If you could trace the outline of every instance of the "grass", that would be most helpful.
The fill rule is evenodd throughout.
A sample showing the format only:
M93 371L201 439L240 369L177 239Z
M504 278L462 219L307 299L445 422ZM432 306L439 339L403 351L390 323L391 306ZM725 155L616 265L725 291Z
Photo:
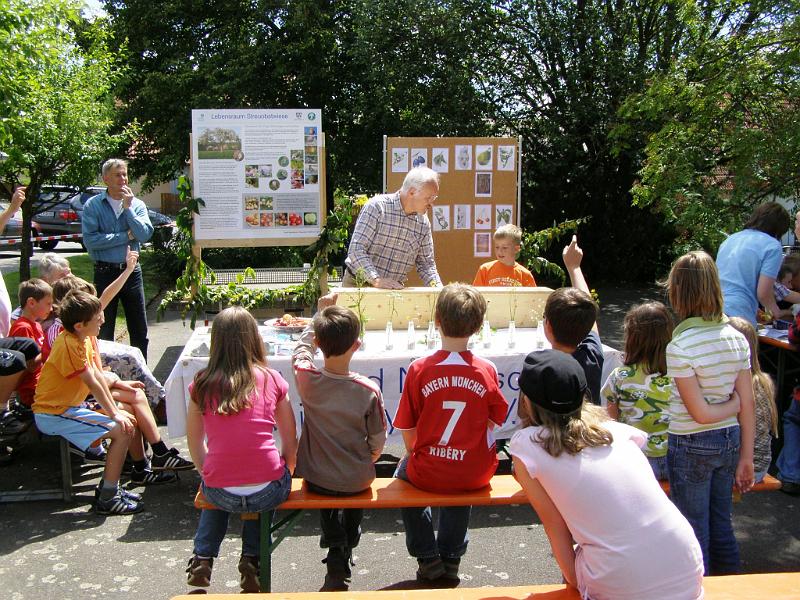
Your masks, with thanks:
M68 259L73 274L86 280L92 283L94 272L93 264L87 253L83 255L75 256ZM19 279L19 271L2 275L10 297L14 306L18 305L17 299L18 295ZM155 277L147 277L145 274L144 281L145 302L147 304L158 295L160 289ZM126 327L126 323L121 303L118 307L116 323L116 331ZM38 267L32 267L31 272L31 277L38 277Z

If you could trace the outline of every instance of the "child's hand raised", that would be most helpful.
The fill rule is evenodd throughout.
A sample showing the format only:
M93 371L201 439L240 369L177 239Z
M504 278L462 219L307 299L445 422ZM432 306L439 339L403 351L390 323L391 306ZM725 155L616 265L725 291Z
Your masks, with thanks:
M583 256L583 250L578 246L577 235L573 235L571 243L563 249L562 256L565 267L569 270L580 268Z
M323 296L318 299L318 310L322 310L330 306L336 305L338 297L338 293L334 292L330 292L328 295Z
M126 255L126 265L128 270L132 271L135 267L138 262L139 252L133 251L128 247Z

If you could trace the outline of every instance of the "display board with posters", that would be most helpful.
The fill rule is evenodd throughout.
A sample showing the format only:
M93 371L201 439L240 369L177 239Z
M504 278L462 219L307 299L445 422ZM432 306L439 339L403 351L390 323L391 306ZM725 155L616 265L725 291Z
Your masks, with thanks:
M318 238L325 221L324 137L320 109L197 109L192 111L192 165L195 196L202 199L205 205L195 217L194 237L200 247L290 245L308 245Z
M493 259L493 232L503 224L520 224L520 160L521 138L448 138L428 137L420 138L384 137L384 192L399 190L408 171L415 166L427 166L440 174L440 187L438 199L428 216L431 221L437 268L443 283L460 281L471 283L480 265ZM409 274L408 286L420 286L421 282L415 270Z

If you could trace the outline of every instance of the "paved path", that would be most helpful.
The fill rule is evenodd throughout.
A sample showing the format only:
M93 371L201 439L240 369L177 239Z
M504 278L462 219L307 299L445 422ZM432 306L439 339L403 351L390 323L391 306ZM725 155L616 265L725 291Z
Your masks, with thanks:
M87 497L99 471L90 469L80 478L81 497L75 503L44 502L0 505L0 596L14 600L53 598L105 598L152 599L167 598L186 591L184 569L190 553L198 515L191 504L199 480L196 473L183 474L179 483L144 490L146 511L130 517L98 517L88 511ZM472 514L470 547L463 563L463 587L497 586L560 582L560 576L541 525L530 507L477 507ZM775 492L747 496L735 506L734 519L746 572L797 571L800 561L800 499ZM398 510L367 511L351 589L359 590L412 587L416 564L407 556L403 529ZM274 591L315 591L323 583L323 551L318 548L319 527L316 514L308 513L296 524L292 536L279 547L273 561ZM163 381L191 332L173 312L158 324L153 313L151 324L150 364ZM26 450L19 464L0 471L3 488L15 482L57 478L57 444L41 444ZM643 290L599 291L604 314L600 327L605 340L618 347L620 319L631 303L659 293L650 288ZM236 569L240 548L238 536L230 534L223 545L220 558L215 564L211 592L238 593L238 579ZM400 448L390 447L379 466L379 476L390 476ZM232 517L230 531L238 531L238 520ZM185 439L172 441L185 450ZM502 461L501 469L508 470L508 460Z

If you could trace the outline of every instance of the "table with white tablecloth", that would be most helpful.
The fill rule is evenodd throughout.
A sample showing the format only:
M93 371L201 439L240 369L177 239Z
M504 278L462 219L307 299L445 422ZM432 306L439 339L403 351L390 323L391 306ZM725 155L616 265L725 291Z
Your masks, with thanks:
M365 333L364 348L355 353L351 362L351 370L367 376L377 382L383 393L389 434L399 435L391 425L401 396L403 383L409 364L414 360L433 352L435 348L428 348L425 331L416 331L413 348L409 349L407 331L394 332L389 339L385 331L369 330ZM532 328L516 329L509 344L508 329L491 331L488 344L478 338L471 349L473 353L493 362L497 368L500 387L509 404L509 411L503 424L495 433L498 438L507 438L518 428L517 405L519 389L517 381L524 356L542 344L549 346L542 333ZM209 327L197 327L187 343L166 382L168 430L170 437L186 435L186 412L189 400L188 387L195 375L207 365L210 340ZM270 367L280 372L289 384L289 394L299 426L302 422L302 404L296 389L291 367L291 352L299 336L276 332L268 327L259 327L260 332L269 351L268 362ZM604 345L605 364L603 370L603 381L613 368L621 363L621 353ZM319 351L316 356L317 365L321 367L324 361ZM391 339L391 350L386 347Z

